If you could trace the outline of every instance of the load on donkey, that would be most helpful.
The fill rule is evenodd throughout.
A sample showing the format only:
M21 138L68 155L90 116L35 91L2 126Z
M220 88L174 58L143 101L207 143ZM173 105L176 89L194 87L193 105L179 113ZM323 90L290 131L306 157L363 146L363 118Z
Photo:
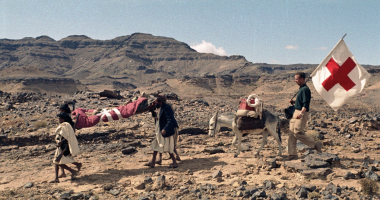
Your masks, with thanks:
M256 154L258 156L263 147L267 142L267 138L270 133L273 136L277 142L279 146L279 157L282 153L281 146L281 140L280 123L279 117L275 115L269 111L263 108L263 103L259 97L255 94L251 94L246 98L241 98L239 104L239 108L236 113L223 113L219 114L216 112L210 120L209 127L209 135L214 136L219 130L221 126L223 126L231 128L235 134L235 136L232 143L238 150L234 157L236 157L240 154L241 148L241 142L243 133L258 134L263 134L263 138L262 143Z

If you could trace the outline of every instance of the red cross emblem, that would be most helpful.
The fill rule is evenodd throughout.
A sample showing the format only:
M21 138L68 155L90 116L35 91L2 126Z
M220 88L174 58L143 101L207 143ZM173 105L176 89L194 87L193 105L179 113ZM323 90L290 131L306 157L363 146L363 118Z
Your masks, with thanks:
M339 83L343 88L347 91L354 87L356 85L348 76L349 73L356 67L356 63L349 57L348 58L340 67L335 61L332 57L326 65L331 74L324 82L323 80L322 86L328 91L334 86Z

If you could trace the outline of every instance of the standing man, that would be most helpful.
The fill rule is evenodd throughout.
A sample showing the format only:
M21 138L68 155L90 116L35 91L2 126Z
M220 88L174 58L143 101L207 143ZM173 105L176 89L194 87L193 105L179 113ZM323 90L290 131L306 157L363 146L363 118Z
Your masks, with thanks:
M289 126L290 129L288 143L288 148L289 160L296 159L298 158L296 145L298 140L312 148L315 148L320 154L322 151L322 143L314 140L306 135L304 131L306 127L308 118L310 102L311 98L311 92L309 88L306 84L305 77L306 76L304 72L297 72L295 75L295 82L300 86L296 100L289 100L290 104L294 104L295 110Z
M176 120L174 116L174 113L170 105L166 104L167 98L163 95L157 95L156 107L160 109L157 121L155 119L156 127L155 132L156 136L152 143L152 147L153 153L152 161L144 165L153 168L156 163L156 157L158 152L161 154L165 152L168 152L173 163L169 165L169 168L178 168L177 160L180 160L178 154L176 150L176 144L175 140L177 140L178 134L178 125ZM161 165L162 158L160 155L160 163ZM174 155L174 152L177 156L177 159Z

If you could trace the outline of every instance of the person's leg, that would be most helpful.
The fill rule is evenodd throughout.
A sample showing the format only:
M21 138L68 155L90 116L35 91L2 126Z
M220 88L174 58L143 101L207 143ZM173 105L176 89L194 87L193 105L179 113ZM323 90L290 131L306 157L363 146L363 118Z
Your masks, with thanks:
M288 152L289 156L297 157L297 151L296 147L297 139L294 134L294 130L295 124L297 119L292 118L290 121L289 127L288 148Z
M177 151L177 148L178 144L177 146L179 139L179 137L178 128L175 128L174 141L174 152L176 156L177 157L175 157L177 161L181 161L180 157Z
M55 180L52 181L52 183L59 183L59 179L58 175L59 169L59 165L55 164L54 168L55 166Z
M172 158L173 163L169 165L169 168L177 168L178 166L177 161L176 163L176 159L173 153L169 153L171 160Z
M176 154L175 158L177 161L181 161L181 160L178 153L176 149L176 146L174 149L175 156Z
M62 178L66 177L66 175L64 169L65 168L60 167L62 173L58 176L58 178Z
M162 153L159 153L159 157L158 161L154 162L157 164L161 165L162 163Z
M155 166L156 157L158 152L156 151L154 151L153 154L151 162L149 162L143 165L146 166L147 166L151 168L154 168Z
M305 132L306 127L308 118L308 113L305 113L301 119L297 120L297 123L295 124L294 131L294 136L303 143L312 148L316 148L318 152L320 149L319 143L321 142L318 142L306 135Z
M82 166L82 163L74 162L76 163L72 163L77 167L77 171L79 172Z
M67 170L70 171L71 175L72 180L74 177L75 179L76 174L77 176L77 171L76 171L64 164L59 166L63 167L62 168Z

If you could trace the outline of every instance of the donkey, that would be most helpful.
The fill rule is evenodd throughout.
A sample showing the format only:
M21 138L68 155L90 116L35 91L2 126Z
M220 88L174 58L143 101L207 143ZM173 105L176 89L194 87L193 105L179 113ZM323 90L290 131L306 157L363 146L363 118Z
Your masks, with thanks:
M281 144L281 139L280 122L279 117L273 114L265 108L262 112L263 118L266 118L265 125L264 129L243 130L239 130L236 123L237 117L234 112L230 112L218 114L218 111L213 115L209 122L209 136L214 136L220 129L220 127L227 127L232 129L235 134L232 144L237 148L237 153L233 156L236 157L240 154L241 148L241 142L243 133L258 134L263 134L263 138L261 146L258 150L255 155L259 155L259 154L263 147L267 142L268 132L274 137L277 142L279 146L279 157L282 153ZM277 129L277 134L276 132Z

